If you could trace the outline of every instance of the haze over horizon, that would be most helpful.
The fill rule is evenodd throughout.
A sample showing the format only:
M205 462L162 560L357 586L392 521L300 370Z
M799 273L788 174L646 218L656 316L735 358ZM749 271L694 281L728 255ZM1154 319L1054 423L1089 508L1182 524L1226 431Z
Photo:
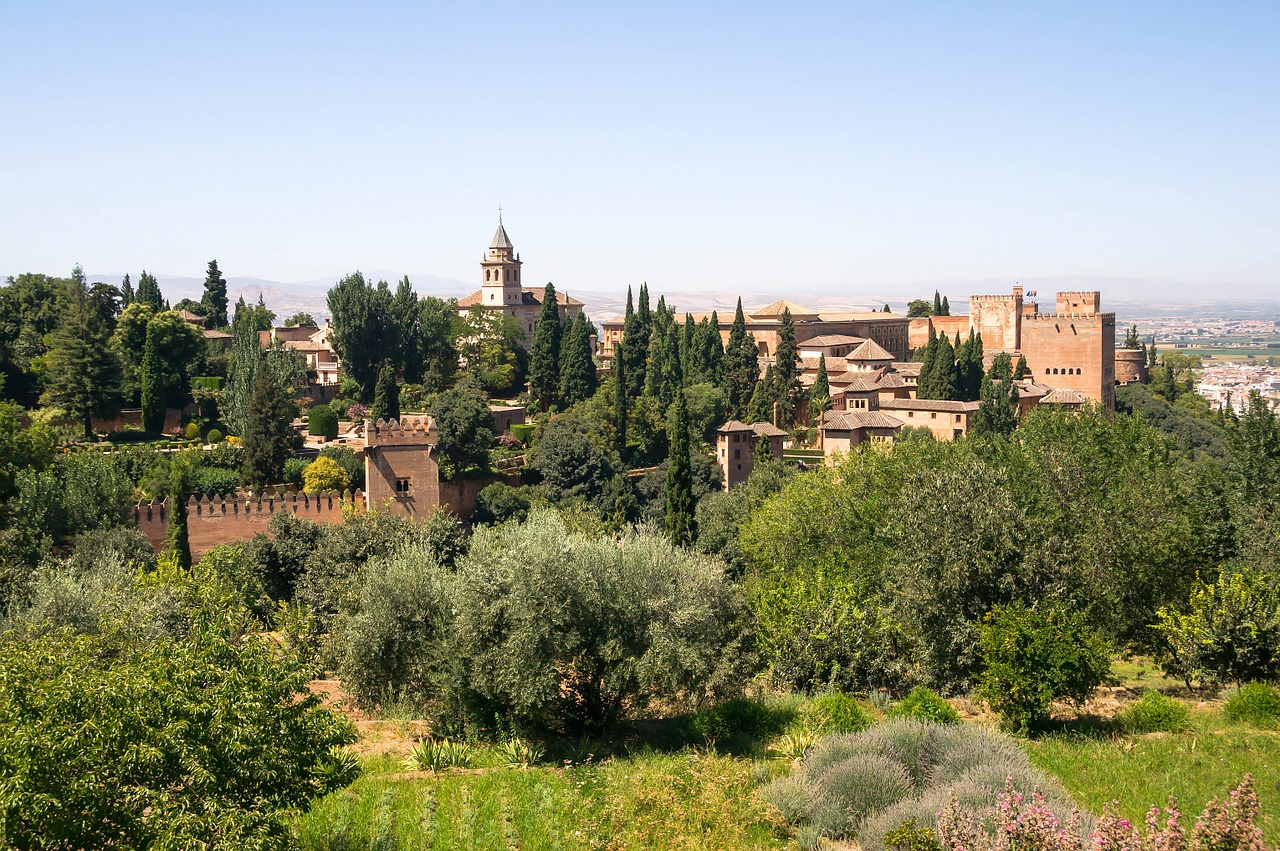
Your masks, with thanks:
M720 291L918 296L912 286L1080 277L1116 282L1103 299L1274 298L1280 287L1280 8L1273 4L1080 6L812 4L799 9L762 4L650 4L632 9L569 4L401 5L220 4L216 7L54 2L0 7L0 29L8 35L0 97L13 129L0 140L0 276L30 271L65 274L78 262L90 272L202 277L206 261L217 257L225 275L297 284L369 268L478 285L477 262L495 227L499 205L531 281L567 290L618 294L646 280L655 293Z

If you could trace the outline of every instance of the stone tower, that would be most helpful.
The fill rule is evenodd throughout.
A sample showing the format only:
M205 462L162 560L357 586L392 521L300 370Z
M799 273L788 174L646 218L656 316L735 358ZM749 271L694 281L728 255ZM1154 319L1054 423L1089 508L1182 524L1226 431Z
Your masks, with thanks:
M365 450L365 468L366 478L365 503L370 509L385 510L410 520L425 518L440 502L440 485L437 461L437 432L434 419L430 417L412 417L401 420L365 420L364 425L367 444Z
M500 217L499 226L481 263L482 273L481 303L484 307L517 306L522 304L521 263L505 230Z

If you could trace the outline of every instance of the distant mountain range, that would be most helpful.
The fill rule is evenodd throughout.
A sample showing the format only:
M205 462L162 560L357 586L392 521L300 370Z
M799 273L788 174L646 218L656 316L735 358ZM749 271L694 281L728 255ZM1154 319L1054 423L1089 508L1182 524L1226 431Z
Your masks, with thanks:
M905 312L907 301L917 298L931 299L935 289L950 298L954 313L966 312L969 294L1007 294L1017 282L1028 292L1035 291L1040 302L1052 304L1056 291L1101 290L1104 309L1118 313L1118 320L1165 317L1203 317L1280 318L1280 300L1225 299L1190 295L1204 289L1176 281L1075 276L1059 276L1011 281L1002 279L929 281L906 285L862 285L838 292L781 286L777 291L708 290L671 292L650 288L654 302L662 294L680 312L716 312L731 317L740 296L747 310L782 298L823 311L880 310L886 302L896 314ZM260 294L281 319L301 310L319 318L328 315L326 292L341 276L335 276L290 283L250 277L228 277L228 292L232 304L242 295L247 302L256 302ZM597 322L619 317L625 310L626 290L604 291L571 290L571 294L585 303L588 314ZM424 274L410 275L410 281L421 296L462 297L479 288L476 283ZM163 293L173 303L185 298L199 299L203 291L203 278L156 275ZM404 274L377 270L365 273L367 280L397 282ZM111 275L88 275L90 281L120 282L124 273Z

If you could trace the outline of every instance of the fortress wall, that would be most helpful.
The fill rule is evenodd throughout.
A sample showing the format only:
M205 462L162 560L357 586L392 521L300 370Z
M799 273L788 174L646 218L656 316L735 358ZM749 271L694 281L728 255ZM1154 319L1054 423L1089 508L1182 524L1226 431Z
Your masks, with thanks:
M364 511L365 500L361 491L340 493L335 492L320 495L286 494L258 498L246 496L205 498L193 496L188 501L188 537L193 558L197 559L214 546L248 539L259 532L265 532L271 520L276 514L287 511L301 517L321 523L343 523L343 504L348 504L358 511ZM158 552L163 550L166 543L170 501L139 502L131 512L139 529L146 535Z
M1015 295L976 295L970 297L970 316L973 327L983 338L984 350L988 352L1016 352L1021 346L1020 325L1023 318L1023 301L1020 288L1015 288Z
M954 340L955 333L960 333L962 341L967 338L971 325L971 317L967 315L920 317L911 319L908 331L908 348L912 351L927 344L930 327L937 334L945 333Z
M1035 381L1052 387L1071 389L1091 400L1103 402L1108 411L1114 409L1115 363L1115 314L1084 313L1080 314L1039 314L1022 318L1022 350Z

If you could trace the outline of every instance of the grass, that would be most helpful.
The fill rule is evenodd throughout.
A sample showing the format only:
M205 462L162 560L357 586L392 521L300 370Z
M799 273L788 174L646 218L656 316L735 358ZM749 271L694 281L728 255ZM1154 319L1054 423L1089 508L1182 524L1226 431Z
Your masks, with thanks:
M605 849L638 848L673 849L765 849L786 847L786 828L754 794L750 760L689 749L678 753L644 753L572 768L545 767L517 770L497 768L448 772L435 777L405 775L391 759L367 762L365 775L351 787L325 797L296 823L299 845L307 851L344 851L358 849Z
M1113 799L1118 801L1121 815L1139 824L1152 804L1164 806L1170 794L1176 796L1188 827L1211 797L1223 797L1247 773L1253 773L1262 811L1261 826L1269 843L1280 841L1280 734L1231 724L1217 712L1193 711L1187 733L1128 736L1063 732L1025 743L1034 764L1058 777L1082 807L1098 814Z

